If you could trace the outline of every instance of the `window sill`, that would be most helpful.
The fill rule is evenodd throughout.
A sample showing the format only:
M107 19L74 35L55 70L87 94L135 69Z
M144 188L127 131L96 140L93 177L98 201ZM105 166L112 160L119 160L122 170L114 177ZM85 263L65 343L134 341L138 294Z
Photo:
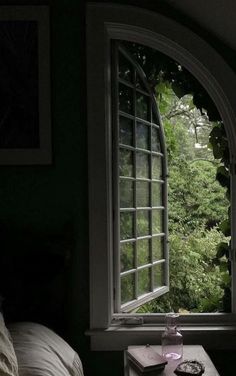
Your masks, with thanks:
M118 351L125 350L130 345L139 345L146 344L157 345L161 343L161 336L164 330L164 326L156 326L144 325L142 326L134 326L130 327L118 326L113 326L106 329L95 329L86 331L86 335L90 336L91 346L91 351ZM184 340L184 344L201 345L207 349L236 350L236 325L192 325L194 326L189 325L181 328Z

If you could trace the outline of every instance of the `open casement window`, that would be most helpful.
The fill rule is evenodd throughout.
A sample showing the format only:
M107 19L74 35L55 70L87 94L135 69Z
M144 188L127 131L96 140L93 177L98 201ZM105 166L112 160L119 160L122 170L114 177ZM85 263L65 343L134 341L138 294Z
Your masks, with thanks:
M112 52L113 78L112 82L113 90L113 119L114 143L113 147L114 153L113 160L114 204L114 248L115 292L114 297L115 303L114 312L129 312L146 302L168 292L169 280L167 214L167 167L164 134L160 116L154 93L146 79L145 73L120 42L114 42Z
M123 350L131 344L159 343L163 330L164 314L121 314L126 311L131 312L139 305L163 292L168 290L167 226L166 197L166 183L165 174L156 179L151 174L152 158L156 157L162 161L161 169L165 170L164 142L159 132L161 152L152 149L154 144L151 140L151 133L162 131L154 99L145 82L145 77L138 67L123 50L119 52L122 60L130 67L124 77L118 64L118 47L111 53L112 42L123 40L144 45L162 52L177 61L192 73L207 91L217 106L225 127L229 143L231 174L231 228L235 229L236 217L236 158L235 154L236 144L236 98L234 94L236 85L236 76L223 59L209 44L189 29L169 18L160 14L133 7L92 2L87 5L87 46L87 81L88 159L89 215L90 314L90 328L87 333L90 337L92 351ZM188 314L181 314L181 325L188 343L200 343L209 348L217 347L225 350L231 346L236 346L235 336L236 328L236 259L235 255L236 243L235 231L231 231L232 313ZM142 239L136 234L139 228L138 215L141 210L147 213L149 230L147 237L148 262L138 266L138 241ZM122 213L130 214L133 234L122 239L121 234L120 217ZM121 150L131 157L131 177L124 169L122 174L118 169ZM149 174L148 178L136 177L139 156L146 156ZM154 262L152 244L155 239L162 239L164 258ZM143 317L143 325L130 328L121 318L120 324L112 325L119 316L131 318ZM141 266L148 271L148 292L139 289L138 274ZM140 183L147 186L148 199L144 206L136 206ZM138 124L149 131L149 144L147 148L139 145L140 136L137 132ZM162 212L162 232L152 233L153 212ZM154 272L158 261L164 268L162 286L155 287ZM119 83L124 92L130 93L130 106L122 107L121 101L118 110ZM162 187L161 204L150 205L154 182L157 187ZM129 183L133 191L131 198L132 204L127 205L121 186ZM132 131L130 144L124 143L121 129L131 127ZM138 111L141 101L138 97L146 100L147 115ZM127 298L123 289L125 275L130 275L131 282L127 285ZM122 245L131 243L126 254L131 253L131 257L124 257ZM139 82L142 86L136 86L137 78Z

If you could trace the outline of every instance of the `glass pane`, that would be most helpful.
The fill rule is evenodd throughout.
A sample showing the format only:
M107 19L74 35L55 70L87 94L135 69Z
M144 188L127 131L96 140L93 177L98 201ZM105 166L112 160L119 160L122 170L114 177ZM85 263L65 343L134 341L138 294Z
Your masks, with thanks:
M137 124L136 131L136 144L138 148L147 149L149 149L149 135L150 127L144 124L138 122Z
M150 212L147 210L138 210L137 213L137 235L138 237L142 236L149 235L150 231Z
M157 152L161 152L161 148L159 136L159 130L157 128L153 127L152 128L152 150Z
M145 153L139 152L137 152L136 155L136 177L139 178L149 178L149 155Z
M163 226L162 222L163 210L153 210L152 213L152 233L155 234L162 233L163 231Z
M162 163L161 157L157 156L153 156L152 159L152 178L155 179L161 179L162 175L162 165L161 161Z
M164 257L164 241L163 237L159 237L161 236L157 237L153 237L152 240L152 253L153 261L157 261L163 259Z
M138 294L139 296L143 294L147 293L151 291L151 277L150 268L145 268L147 269L143 269L139 271L138 272Z
M119 125L120 129L119 142L122 144L133 146L133 124L132 120L129 119L122 116L120 116L120 121Z
M123 241L123 239L133 238L134 236L134 214L129 212L121 212L120 215L120 237Z
M122 276L121 279L121 304L123 304L130 301L135 299L135 281L134 274L128 274L130 275Z
M137 246L137 262L138 266L144 265L150 263L150 240L148 239L140 239L142 240L138 240L136 244Z
M153 266L153 276L154 288L160 287L164 285L164 267L165 263L161 263Z
M162 185L161 183L153 182L152 185L152 206L161 206L163 205L162 198Z
M123 54L120 53L119 56L119 76L120 78L131 82L132 80L132 73L133 69L132 66L129 61L125 58Z
M120 84L119 87L119 110L130 114L132 113L133 105L133 93L132 89L122 84Z
M149 187L150 183L141 181L137 181L136 184L136 193L137 207L149 207L150 205L150 198Z
M120 245L120 268L121 272L123 272L134 268L134 243L125 243Z
M119 164L120 176L125 176L129 177L133 176L133 152L122 148L120 148L120 156Z
M134 185L133 181L120 179L120 207L123 208L127 208L134 207Z
M136 92L136 116L145 120L149 120L148 107L149 109L149 97L146 96L140 93Z

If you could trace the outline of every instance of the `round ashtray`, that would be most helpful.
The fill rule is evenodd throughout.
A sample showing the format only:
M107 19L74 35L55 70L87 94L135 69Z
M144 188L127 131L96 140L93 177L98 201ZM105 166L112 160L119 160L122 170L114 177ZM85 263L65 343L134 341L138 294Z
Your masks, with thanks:
M192 375L196 376L200 376L204 373L205 369L204 365L201 363L195 360L188 360L181 362L177 367L174 372L177 376L192 376Z

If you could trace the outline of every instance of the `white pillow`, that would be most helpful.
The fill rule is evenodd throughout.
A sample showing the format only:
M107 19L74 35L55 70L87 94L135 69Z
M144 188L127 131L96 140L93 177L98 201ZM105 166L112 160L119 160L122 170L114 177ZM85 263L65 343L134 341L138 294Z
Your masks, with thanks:
M10 335L7 328L6 328L3 316L0 312L0 375L3 376L18 376L18 367L16 355L14 349Z
M83 376L83 368L79 357L75 351L59 336L51 330L42 325L28 322L9 324L9 330L11 334L18 362L19 372L19 376Z

